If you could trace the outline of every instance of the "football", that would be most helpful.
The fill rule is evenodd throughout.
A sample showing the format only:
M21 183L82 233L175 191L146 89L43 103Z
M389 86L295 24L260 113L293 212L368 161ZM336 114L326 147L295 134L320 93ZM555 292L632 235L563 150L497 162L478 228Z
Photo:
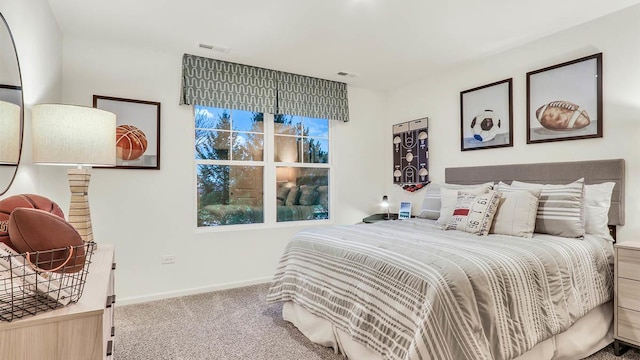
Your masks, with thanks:
M493 110L485 110L472 119L471 126L473 133L473 138L479 141L483 142L487 142L495 138L501 126L501 120L494 114Z
M40 268L45 270L68 273L77 272L83 269L85 262L85 249L81 245L85 244L80 235L70 223L58 216L43 210L24 208L16 208L10 214L8 229L12 244L16 251L23 253L41 252L30 256L30 261ZM79 246L70 254L70 246Z
M560 131L571 131L581 129L589 125L591 121L586 111L576 104L566 101L554 101L539 107L536 111L536 118L544 128Z
M8 246L13 247L10 240L8 229L9 218L12 211L17 208L32 208L44 210L63 218L64 218L64 214L60 207L53 201L43 196L32 194L21 194L8 197L4 199L0 200L0 242L5 242Z

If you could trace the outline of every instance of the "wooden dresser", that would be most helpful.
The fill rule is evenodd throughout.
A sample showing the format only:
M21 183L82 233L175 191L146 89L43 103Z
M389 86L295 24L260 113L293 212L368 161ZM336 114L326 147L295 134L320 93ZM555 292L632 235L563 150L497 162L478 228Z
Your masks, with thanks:
M636 347L640 347L640 242L625 242L614 245L615 261L615 274L614 319L614 351L616 355L620 355L624 352L621 345L630 345Z
M82 297L78 302L56 310L48 311L38 315L24 318L10 322L0 322L0 360L99 360L112 359L114 330L113 321L115 296L114 291L114 246L99 244L93 255Z

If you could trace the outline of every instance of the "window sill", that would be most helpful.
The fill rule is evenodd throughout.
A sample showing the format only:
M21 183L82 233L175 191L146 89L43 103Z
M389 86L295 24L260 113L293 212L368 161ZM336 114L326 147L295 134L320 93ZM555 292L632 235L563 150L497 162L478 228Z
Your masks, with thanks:
M292 227L309 227L314 226L334 224L336 222L330 218L325 220L316 220L294 221L281 222L268 224L264 223L258 224L249 224L227 225L203 227L197 227L195 230L195 234L206 233L227 232L232 231L254 231L266 229L291 228Z

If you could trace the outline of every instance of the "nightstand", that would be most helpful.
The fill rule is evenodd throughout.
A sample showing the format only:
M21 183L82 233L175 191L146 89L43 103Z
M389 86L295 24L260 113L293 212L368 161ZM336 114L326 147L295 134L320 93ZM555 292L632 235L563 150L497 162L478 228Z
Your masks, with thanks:
M389 218L387 220L387 213L382 213L378 214L374 214L364 218L361 220L365 223L373 223L378 221L393 220L397 220L398 218L398 214L391 213L389 214Z
M640 348L640 241L619 243L614 246L614 262L615 266L614 273L615 280L614 301L614 351L616 355L620 355L627 350L621 348L622 344Z

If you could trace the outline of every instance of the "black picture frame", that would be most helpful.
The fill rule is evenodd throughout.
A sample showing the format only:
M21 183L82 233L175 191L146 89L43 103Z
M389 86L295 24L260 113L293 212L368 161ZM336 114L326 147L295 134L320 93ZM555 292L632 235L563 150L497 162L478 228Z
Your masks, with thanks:
M506 147L513 147L513 82L512 78L506 79L460 92L461 146L461 151L465 151Z
M133 130L135 134L143 134L147 144L145 150L132 151L128 149L123 149L121 145L126 146L124 140L116 144L117 150L116 164L115 169L139 169L160 170L160 122L161 106L160 102L146 101L107 96L93 95L93 107L112 112L116 114L116 124L119 128L124 125L132 126L141 132ZM117 133L117 139L121 137L121 133ZM129 128L129 132L133 131Z
M527 144L572 140L603 137L602 64L602 52L533 71L527 73Z

